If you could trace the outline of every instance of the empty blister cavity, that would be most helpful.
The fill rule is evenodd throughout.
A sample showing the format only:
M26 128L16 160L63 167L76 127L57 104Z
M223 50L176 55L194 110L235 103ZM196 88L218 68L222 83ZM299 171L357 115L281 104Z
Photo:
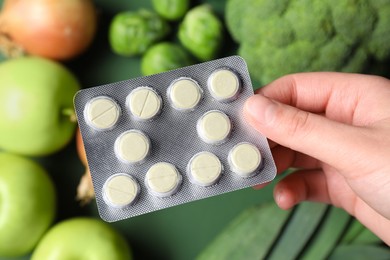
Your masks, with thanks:
M208 88L212 97L221 102L229 102L236 99L238 97L240 90L240 81L237 75L232 71L228 69L218 69L212 73L208 79Z
M140 192L140 188L138 182L134 178L127 174L123 173L118 173L108 178L103 187L103 197L106 203L111 206L117 208L123 208L133 204L137 199Z
M84 111L84 116L86 121L88 125L97 130L107 130L113 128L117 122L119 118L120 114L120 107L113 99L106 96L100 96L92 99L86 104Z
M226 142L231 132L232 127L231 122L229 118L226 114L221 111L217 110L212 110L207 112L201 116L197 123L197 128L198 136L205 142L211 144L220 144Z
M153 88L143 86L135 89L128 95L126 102L129 109L132 114L136 119L141 120L150 120L157 116L160 113L162 105L162 100L160 96Z
M182 77L172 82L167 91L169 100L170 100L171 104L175 109L183 111L190 111L194 109L198 104L201 99L202 95L202 91L197 82L190 78Z
M220 179L223 169L222 163L216 155L212 153L204 151L196 154L191 159L187 167L187 170L189 174L191 181L196 184L202 186L210 186L216 183Z
M115 153L118 158L123 162L133 164L139 163L143 162L150 152L151 142L147 135L141 131L137 130L128 130L120 135L115 142Z
M158 197L165 197L170 196L176 193L181 183L182 178L179 172L175 166L169 163L163 162L159 162L150 167L146 174L145 181L148 188L150 192L154 195Z
M256 175L261 165L262 161L262 157L260 152L257 147L250 143L243 142L234 146L229 153L228 157L228 161L232 171L242 177L250 177Z

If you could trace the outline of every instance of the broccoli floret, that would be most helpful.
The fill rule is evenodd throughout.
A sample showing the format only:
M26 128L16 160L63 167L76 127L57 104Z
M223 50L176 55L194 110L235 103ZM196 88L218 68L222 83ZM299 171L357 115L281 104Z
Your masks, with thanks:
M312 71L317 71L321 70L328 71L337 69L341 69L346 62L347 62L348 58L352 53L352 49L350 45L345 42L341 36L336 36L319 49L317 57L313 61L310 67Z
M250 36L256 38L255 36L258 32L256 25L252 24L267 20L269 17L281 15L287 7L289 0L276 0L272 1L266 0L229 0L226 5L226 11L225 13L227 26L233 37L237 42L241 41L242 37ZM247 17L244 20L243 17Z
M228 28L234 39L240 44L239 52L247 61L249 70L254 80L264 84L288 73L308 71L336 71L363 72L368 62L374 59L383 60L390 58L390 0L251 0L246 1L236 0L228 0L226 7L226 16Z
M368 48L371 54L378 60L383 61L387 59L390 55L390 49L389 45L390 41L390 1L386 1L389 2L387 6L382 6L378 11L378 21L368 43Z
M343 37L345 41L352 45L368 36L373 30L377 15L376 11L370 6L369 1L365 0L338 0L333 2L332 11L333 22L336 32Z
M319 45L324 43L330 39L334 33L334 29L332 24L331 11L326 1L322 0L293 0L286 11L285 15L283 20L287 20L288 24L292 26L294 30L296 40L300 41L301 40L309 41L313 44Z

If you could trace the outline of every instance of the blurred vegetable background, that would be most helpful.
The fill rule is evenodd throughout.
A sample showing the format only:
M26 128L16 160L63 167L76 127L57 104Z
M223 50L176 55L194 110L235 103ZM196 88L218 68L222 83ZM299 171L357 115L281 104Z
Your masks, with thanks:
M81 252L107 252L98 254L104 259L129 259L131 254L136 259L257 259L265 258L280 259L302 258L307 259L390 259L390 252L378 238L342 210L324 205L305 203L290 211L279 210L272 201L272 184L259 191L247 189L159 211L111 224L102 223L98 216L82 144L71 106L73 94L80 89L160 72L216 58L240 53L247 60L255 87L259 86L289 72L330 70L377 74L389 77L390 35L390 0L334 0L321 1L299 0L200 0L138 0L118 1L96 0L92 1L0 0L0 100L0 182L0 260L11 256L21 256L13 259L43 259L50 256L56 249L75 253L64 257L82 257ZM30 179L49 178L44 189L33 181L24 181L26 172L39 176ZM27 226L33 226L39 216L48 216L34 237ZM24 187L33 194L18 200L15 191ZM87 238L77 231L83 227L103 232L91 232ZM23 246L12 251L5 242ZM10 182L20 186L12 191ZM31 218L32 222L25 223L24 218ZM42 198L42 194L46 194L48 201Z

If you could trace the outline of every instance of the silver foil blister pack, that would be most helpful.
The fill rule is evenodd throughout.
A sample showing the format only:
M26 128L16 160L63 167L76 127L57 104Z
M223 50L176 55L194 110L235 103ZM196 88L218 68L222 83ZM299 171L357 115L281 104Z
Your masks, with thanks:
M77 93L74 100L79 125L84 144L96 196L96 201L101 218L109 222L115 221L252 186L273 180L276 174L276 168L266 138L249 126L243 116L243 107L247 98L253 95L253 89L245 61L240 56L231 56L162 73L84 89Z

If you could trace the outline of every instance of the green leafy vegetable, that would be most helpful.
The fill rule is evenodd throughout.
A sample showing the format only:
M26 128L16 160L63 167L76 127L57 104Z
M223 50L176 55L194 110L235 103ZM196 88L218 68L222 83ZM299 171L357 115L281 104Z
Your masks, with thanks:
M259 207L250 208L242 213L196 258L200 260L235 259L263 259L266 255L270 246L273 244L289 215L291 211L284 211L280 209L273 203L269 203Z
M296 259L299 254L309 240L316 228L319 224L322 219L327 208L327 204L313 203L309 203L305 202L307 203L303 203L297 207L294 213L280 237L277 242L274 248L269 256L269 259Z
M324 222L316 233L314 237L310 242L308 247L305 251L301 259L307 260L314 259L326 259L329 254L337 244L351 218L344 210L336 207L331 207L329 212Z
M335 249L328 259L331 260L344 260L348 259L361 260L373 259L378 260L386 260L390 259L390 251L388 248L372 245L343 245L345 246L340 246Z

